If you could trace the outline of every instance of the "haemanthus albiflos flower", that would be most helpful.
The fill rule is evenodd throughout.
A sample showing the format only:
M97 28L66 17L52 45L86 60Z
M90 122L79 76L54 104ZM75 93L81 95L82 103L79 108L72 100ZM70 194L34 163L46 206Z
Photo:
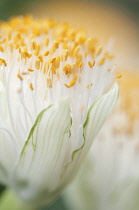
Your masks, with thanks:
M52 200L74 176L85 155L107 116L111 111L115 104L118 96L118 87L116 83L109 91L109 89L113 82L115 66L112 63L113 56L101 48L96 38L88 39L83 31L75 28L67 23L62 23L47 19L36 20L28 16L16 18L14 18L7 22L2 22L0 26L0 146L1 150L0 155L0 181L10 187L17 193L19 197L27 202L39 204ZM117 78L121 77L118 74Z

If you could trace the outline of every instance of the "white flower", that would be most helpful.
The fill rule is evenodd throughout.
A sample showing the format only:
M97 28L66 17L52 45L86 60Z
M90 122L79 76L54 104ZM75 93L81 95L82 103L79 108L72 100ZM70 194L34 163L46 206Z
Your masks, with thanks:
M113 81L113 77L114 67L112 63L112 56L107 52L102 51L96 39L87 39L85 33L66 23L58 23L52 20L35 20L30 17L13 18L10 22L1 24L0 57L0 146L0 181L10 187L25 201L38 204L52 200L74 176L79 167L91 144L101 127L105 119L109 114L115 105L118 95L118 87L116 83L110 91L106 93Z
M126 76L122 80L120 87L121 96L118 105L113 113L107 121L103 128L97 137L90 151L85 164L82 169L80 175L76 179L71 185L67 193L67 200L69 199L71 205L73 205L71 209L82 210L93 210L91 209L100 210L139 210L139 202L138 198L139 188L139 134L138 130L139 126L139 76L134 73L127 73L126 71Z

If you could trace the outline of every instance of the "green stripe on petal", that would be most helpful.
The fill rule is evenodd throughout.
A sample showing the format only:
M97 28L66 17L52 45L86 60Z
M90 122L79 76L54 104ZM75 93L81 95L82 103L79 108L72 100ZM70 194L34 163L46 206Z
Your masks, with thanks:
M65 167L65 172L71 164L77 164L76 162L79 161L81 161L82 157L84 157L85 156L87 151L90 147L92 143L92 142L98 133L107 117L110 114L114 107L117 101L119 92L117 83L115 83L112 89L106 94L105 94L102 96L96 101L94 103L90 108L87 114L87 117L83 127L83 131L84 141L82 145L77 149L72 152L71 160ZM75 156L77 156L77 157L76 161L73 160L75 160Z
M90 108L87 114L86 123L85 121L84 128L84 134L85 142L86 140L89 144L89 147L93 140L95 138L102 126L104 122L113 109L117 101L119 93L118 85L119 84L115 83L112 89L106 94L105 94L98 99Z
M27 199L31 200L31 195L33 200L37 198L40 199L38 193L42 198L42 190L44 194L50 192L52 187L54 189L61 175L61 168L63 168L63 164L67 151L68 153L69 146L68 148L69 143L70 129L72 122L70 115L70 104L68 98L60 102L56 105L49 106L49 107L41 112L38 116L31 130L28 138L24 146L19 162L15 171L14 178L14 185L15 189L20 195L24 199L27 195Z

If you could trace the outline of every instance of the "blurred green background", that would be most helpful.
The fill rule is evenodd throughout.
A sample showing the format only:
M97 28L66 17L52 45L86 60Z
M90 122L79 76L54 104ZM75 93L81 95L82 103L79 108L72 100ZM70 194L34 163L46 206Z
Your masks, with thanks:
M26 13L26 9L31 6L38 3L40 4L44 2L53 1L51 0L23 0L0 0L0 19L7 19L9 16L22 14ZM123 8L128 10L136 16L136 17L139 21L139 0L95 0L88 0L89 3L89 1L94 2L92 1L99 3L97 2L102 2L108 4L116 4L119 6L117 7ZM88 1L86 0L77 0L80 1Z
M38 3L41 4L45 3L43 2L48 2L51 0L0 0L0 20L6 20L10 17L12 16L24 14L28 13L29 10L27 9L35 7L36 4L36 7ZM100 2L104 3L102 4L115 5L124 11L126 10L130 13L133 18L135 22L139 23L139 0L97 0L93 2ZM46 207L41 208L41 210L68 210L68 208L64 202L64 201L61 196L57 201L53 202L55 203L49 207L46 208ZM2 193L5 188L3 187L5 186L0 186L0 193ZM92 0L88 0L88 2L92 2L94 1ZM54 0L53 1L54 3ZM58 4L58 1L57 2Z

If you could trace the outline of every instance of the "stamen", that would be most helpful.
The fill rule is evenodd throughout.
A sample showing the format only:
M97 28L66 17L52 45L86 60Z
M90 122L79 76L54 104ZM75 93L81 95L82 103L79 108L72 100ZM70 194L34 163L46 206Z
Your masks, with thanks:
M120 74L115 77L118 79L122 77L122 74Z
M70 81L69 85L65 84L65 86L69 88L74 86L77 80L78 76L79 75L75 75L71 82Z

